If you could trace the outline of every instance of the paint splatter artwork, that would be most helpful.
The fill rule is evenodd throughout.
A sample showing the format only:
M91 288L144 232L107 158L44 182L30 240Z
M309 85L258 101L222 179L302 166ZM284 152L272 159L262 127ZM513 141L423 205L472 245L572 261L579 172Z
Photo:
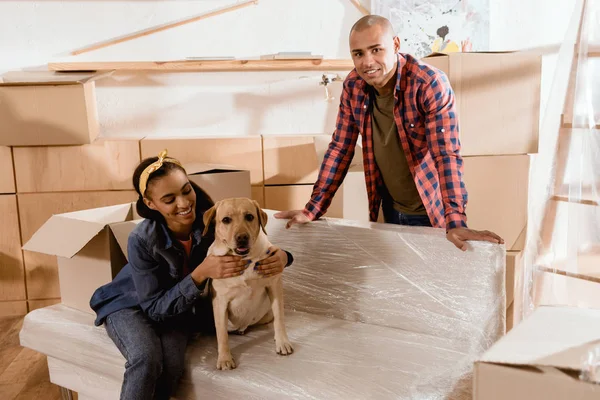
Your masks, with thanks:
M409 53L419 58L434 52L483 51L487 50L489 46L489 0L371 0L371 13L386 17L391 21L397 34L401 40L401 52Z

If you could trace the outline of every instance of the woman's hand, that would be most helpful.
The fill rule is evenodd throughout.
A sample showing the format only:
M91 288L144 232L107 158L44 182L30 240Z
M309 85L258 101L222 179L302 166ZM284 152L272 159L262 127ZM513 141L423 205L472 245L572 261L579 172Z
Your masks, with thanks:
M192 272L192 278L196 283L201 282L207 278L220 279L238 276L242 274L248 265L248 262L244 260L239 256L211 256L206 257L202 263Z
M256 270L264 277L270 277L282 273L288 261L287 253L280 249L274 246L271 246L268 251L269 257L257 263L254 268Z

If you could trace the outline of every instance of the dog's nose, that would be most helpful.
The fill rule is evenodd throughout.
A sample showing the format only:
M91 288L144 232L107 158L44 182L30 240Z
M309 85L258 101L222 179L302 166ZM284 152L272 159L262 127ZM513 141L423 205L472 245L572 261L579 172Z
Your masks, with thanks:
M249 239L249 235L246 233L240 233L236 235L235 238L238 243L247 243Z

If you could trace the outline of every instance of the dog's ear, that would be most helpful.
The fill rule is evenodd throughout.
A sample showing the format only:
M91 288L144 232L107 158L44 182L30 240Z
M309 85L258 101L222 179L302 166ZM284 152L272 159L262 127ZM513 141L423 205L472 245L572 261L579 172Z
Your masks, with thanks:
M205 236L209 230L211 225L214 221L216 214L217 206L218 202L205 212L203 216L204 228L202 235Z
M268 220L268 216L265 211L263 211L259 204L256 200L252 200L256 208L260 226L264 233L267 234L265 228L267 224Z

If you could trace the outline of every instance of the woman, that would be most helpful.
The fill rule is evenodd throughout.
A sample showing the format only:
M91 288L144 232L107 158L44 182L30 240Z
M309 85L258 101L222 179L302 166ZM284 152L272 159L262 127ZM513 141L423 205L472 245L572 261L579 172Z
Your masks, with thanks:
M174 391L183 372L185 350L191 333L197 331L213 331L214 325L209 295L209 280L240 276L248 265L240 256L206 257L207 251L214 238L210 233L203 238L203 213L214 205L209 196L195 184L189 181L186 172L178 160L167 157L166 149L159 156L143 160L133 174L133 185L139 196L135 208L144 219L131 233L128 240L128 263L111 282L97 289L89 303L97 315L96 326L104 323L108 334L126 359L124 378L121 391L121 399L167 399ZM291 255L274 247L272 255L259 265L259 271L266 276L281 273L293 260Z

